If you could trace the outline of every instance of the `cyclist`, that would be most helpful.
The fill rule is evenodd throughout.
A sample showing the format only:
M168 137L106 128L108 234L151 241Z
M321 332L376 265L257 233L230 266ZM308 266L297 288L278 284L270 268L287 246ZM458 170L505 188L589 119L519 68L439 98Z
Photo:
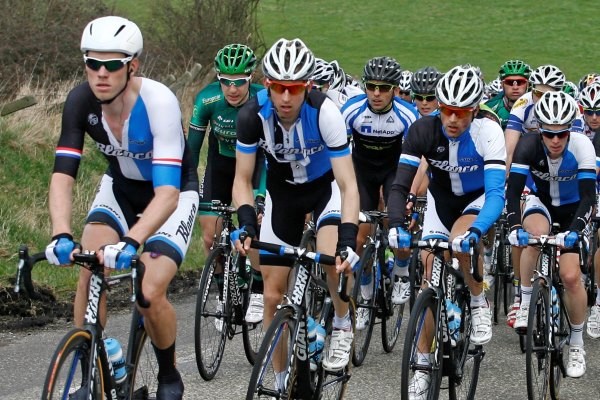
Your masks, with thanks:
M411 94L420 116L433 115L437 112L438 106L438 102L435 93L436 84L443 75L434 67L428 66L418 70L413 74L410 85L411 87Z
M579 81L578 83L578 87L579 91L582 91L585 87L594 82L597 82L597 78L600 77L600 74L592 72L590 72L582 77Z
M64 107L61 132L55 155L55 162L49 190L49 207L52 224L52 240L45 250L48 261L56 265L71 264L74 247L71 227L72 193L87 132L108 161L108 168L103 177L87 217L81 240L83 250L97 251L101 262L108 268L120 270L129 267L132 258L144 243L140 260L147 266L142 289L150 304L150 308L139 308L159 363L157 399L182 399L184 385L175 363L176 314L166 295L168 285L176 273L188 248L198 205L198 178L187 147L181 123L181 114L177 99L167 87L153 80L135 76L140 64L139 57L143 49L142 34L135 23L121 17L109 16L91 21L84 30L81 42L87 80L70 91ZM90 271L81 268L74 304L74 323L79 327L83 325L90 275ZM106 298L101 299L100 319L106 325Z
M412 104L413 100L411 94L411 86L410 86L412 78L413 73L408 70L403 70L400 77L398 97Z
M579 89L577 85L574 82L570 81L565 81L565 83L562 89L562 91L568 94L576 100L578 99L579 93Z
M236 248L243 253L249 249L250 239L240 244L239 237L242 231L252 236L256 233L256 215L252 205L251 172L254 167L257 147L263 147L267 158L267 190L266 207L261 229L261 239L267 242L297 246L301 239L306 214L313 212L317 227L317 249L328 254L347 252L348 256L339 269L355 266L359 259L355 252L359 204L358 191L343 119L335 104L321 92L313 90L310 79L314 72L314 55L300 39L289 40L281 38L267 51L262 62L266 90L260 92L239 111L237 129L236 172L233 189L234 202L238 207L238 216L241 229L231 234ZM352 346L353 334L348 305L341 300L336 292L338 278L333 267L325 266L335 311L332 334L326 347L323 365L326 370L337 371L347 366ZM265 307L263 323L266 329L271 322L273 315L287 290L288 274L292 265L290 259L261 251L260 262L264 280ZM274 365L279 383L284 376L284 365Z
M258 62L254 53L248 46L241 44L229 44L218 51L214 60L214 68L217 74L217 81L208 85L197 94L189 127L189 144L195 167L199 165L200 151L209 126L208 151L205 173L200 186L200 203L210 204L212 200L220 200L222 204L231 204L231 192L235 171L235 148L236 138L235 125L238 112L241 106L263 89L261 85L251 83L252 76ZM258 268L257 252L251 252L253 277L250 300L245 317L247 322L256 323L262 319L263 310L262 277ZM205 254L209 254L215 236L222 228L218 214L207 211L200 211L199 218L203 236ZM260 185L260 174L265 169L259 167L264 163L259 163L254 176L254 187L258 187L255 198L260 209L264 208L265 189L264 184ZM222 285L224 281L223 271L219 270L215 279ZM222 325L222 320L216 319L218 330Z
M491 108L501 119L502 128L506 129L511 110L516 101L528 91L528 81L532 72L531 66L520 60L509 60L500 66L498 78L501 80L501 87L497 94L484 103Z
M584 230L589 220L595 200L595 156L593 148L584 135L569 130L577 115L577 105L574 99L563 92L551 92L542 94L534 109L534 115L539 124L539 135L529 135L521 139L517 145L507 187L507 207L510 232L509 239L512 245L524 247L521 256L521 305L516 317L514 329L521 332L527 329L530 299L532 291L531 280L539 252L536 247L526 247L529 236L549 235L552 222L559 222L561 232L555 236L560 247L560 274L565 292L565 300L571 328L569 353L566 371L568 376L578 378L585 373L586 367L583 346L583 327L585 320L587 296L580 277L579 254L573 247L578 239L578 233ZM529 172L535 183L535 191L528 197L521 215L520 197Z
M496 78L488 83L485 87L484 90L484 96L482 100L485 103L492 98L496 96L503 91L502 82L500 78Z
M402 146L403 137L412 123L418 118L416 110L413 105L395 96L399 90L398 86L402 71L399 63L391 57L384 56L371 58L364 67L363 78L366 94L352 97L341 110L346 123L347 133L353 142L352 157L360 198L360 210L378 210L381 189L383 189L383 199L385 204L394 178ZM404 304L410 297L410 287L408 265L410 252L396 257L395 280L392 299L395 304ZM361 279L361 293L363 301L369 301L373 297L371 281L373 274L366 274ZM364 329L368 324L369 309L362 307L358 309L356 329ZM371 229L370 224L361 224L356 247L361 250Z
M592 141L596 152L596 172L600 167L600 133L600 102L600 85L596 83L592 83L584 88L579 95L579 106L583 109L584 127L583 133ZM587 322L587 332L590 337L595 339L600 337L600 291L594 288L596 295L595 304L591 307ZM594 255L594 260L595 276L598 277L600 272L600 248ZM600 217L600 204L596 204L596 217Z
M349 98L358 95L365 94L360 88L353 85L349 83L348 76L340 66L336 59L330 62L334 72L333 80L330 86L330 88L338 91L345 95Z
M335 89L330 88L334 79L335 70L331 64L319 58L315 58L315 71L312 77L311 76L313 90L318 90L324 93L341 109L346 102L348 98L345 94Z
M388 199L390 223L389 242L392 247L409 248L411 236L403 227L405 207L409 189L422 157L426 159L431 169L431 179L427 193L427 207L424 218L422 239L435 238L448 239L463 271L466 283L470 289L472 313L471 343L481 345L488 343L492 338L491 312L481 283L475 282L468 270L469 262L468 249L471 238L477 243L499 216L504 205L505 157L504 139L499 125L488 118L475 118L483 93L484 84L474 67L457 66L453 68L438 81L436 92L440 114L421 118L412 125L403 145L403 149L395 179ZM421 371L415 374L409 386L409 398L414 399L427 398L430 379L429 372ZM425 262L427 280L431 272L432 258L423 253L422 258ZM419 343L425 348L431 343Z

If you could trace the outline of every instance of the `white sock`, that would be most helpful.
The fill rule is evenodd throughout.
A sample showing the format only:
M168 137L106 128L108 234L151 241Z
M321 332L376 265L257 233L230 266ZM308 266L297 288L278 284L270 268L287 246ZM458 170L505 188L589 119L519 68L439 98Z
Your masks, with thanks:
M424 353L418 352L417 355L417 365L429 365L431 361L430 357L430 353Z
M572 324L571 327L571 331L570 335L569 344L571 346L582 346L582 348L584 344L583 339L583 331L584 323L580 323L582 324Z
M482 291L479 295L475 295L471 294L470 306L473 308L474 307L484 307L488 305L484 292Z
M366 284L368 285L361 285L360 288L362 299L366 301L370 300L372 297L372 285L370 284Z
M521 306L530 304L531 296L533 288L530 286L531 287L526 287L522 285L521 286Z
M282 390L284 389L284 381L286 373L285 369L284 371L278 372L275 373L275 377L277 389Z
M350 331L352 328L352 324L350 318L349 313L348 311L344 317L338 317L337 314L334 314L333 323L333 328L346 331Z

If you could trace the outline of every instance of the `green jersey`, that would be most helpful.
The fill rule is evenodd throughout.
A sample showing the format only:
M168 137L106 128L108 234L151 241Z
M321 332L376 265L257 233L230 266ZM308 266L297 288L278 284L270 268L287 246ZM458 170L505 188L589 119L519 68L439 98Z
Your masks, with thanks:
M501 120L501 125L503 130L506 128L510 114L511 108L507 108L507 104L504 97L504 92L501 92L486 102L485 105L489 107Z
M235 158L236 144L236 125L237 115L240 108L232 106L227 102L223 93L219 82L215 82L208 85L198 93L194 102L193 114L190 122L188 140L193 160L197 168L199 162L200 152L203 143L207 128L210 124L209 145L209 154L216 152L221 155L226 157ZM264 87L258 84L251 84L249 90L249 96L253 97Z

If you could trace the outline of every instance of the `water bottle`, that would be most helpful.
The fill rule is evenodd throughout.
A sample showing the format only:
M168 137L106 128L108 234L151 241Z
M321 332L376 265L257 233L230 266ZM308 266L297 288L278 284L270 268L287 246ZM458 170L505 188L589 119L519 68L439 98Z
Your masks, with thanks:
M317 363L320 361L325 341L326 332L323 326L315 321L310 315L307 319L307 328L309 345L309 349L310 365L311 371L317 371Z
M451 341L452 346L456 346L456 342L458 339L460 331L461 319L461 310L456 303L452 302L450 299L446 299L446 309L448 324L448 331Z
M394 253L388 248L387 247L385 251L385 255L387 262L387 268L388 274L391 274L394 267Z
M551 308L551 312L553 319L553 324L554 330L556 333L558 329L559 319L559 302L556 290L554 286L552 286L551 289L551 301L552 305Z
M124 382L127 376L125 361L121 345L117 339L113 338L105 338L104 342L108 359L111 363L113 367L114 375L117 384L120 384Z

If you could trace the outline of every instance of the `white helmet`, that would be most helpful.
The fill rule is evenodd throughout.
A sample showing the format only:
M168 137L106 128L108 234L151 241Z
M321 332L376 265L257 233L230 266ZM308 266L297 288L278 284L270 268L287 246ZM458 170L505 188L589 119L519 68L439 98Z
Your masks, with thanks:
M562 92L547 92L543 94L535 105L534 110L534 115L539 123L554 125L569 125L573 122L577 115L577 111L578 107L576 101L569 95L561 91Z
M565 76L563 72L557 67L553 65L542 65L535 69L532 73L529 79L532 85L546 85L557 90L562 90L565 83Z
M315 58L315 69L311 79L312 80L319 83L332 83L334 75L334 70L332 66L328 62L324 60L319 58Z
M487 93L489 97L493 97L495 96L502 91L503 91L502 81L498 78L497 78L492 81L487 84L489 85L486 85Z
M315 58L313 54L303 42L299 39L295 39L289 40L281 38L268 50L263 59L262 63L264 75L268 78L276 80L292 81L301 80L308 80L312 77L315 67Z
M91 21L86 27L82 36L80 49L84 53L90 51L123 53L132 56L138 56L142 53L143 47L143 40L141 31L135 23L124 18L115 16L106 16Z
M401 74L399 83L399 87L400 91L405 92L410 92L411 88L411 81L413 74L412 72L408 70L404 70Z
M334 72L333 76L333 80L330 86L330 89L334 89L340 91L344 89L347 83L346 80L346 74L340 66L336 59L330 62Z
M440 103L450 106L459 107L473 107L479 104L483 96L484 84L477 71L474 67L456 66L441 77L437 84L435 93L437 98Z
M584 88L580 93L578 98L580 106L586 109L600 109L600 85L596 83L592 83Z

